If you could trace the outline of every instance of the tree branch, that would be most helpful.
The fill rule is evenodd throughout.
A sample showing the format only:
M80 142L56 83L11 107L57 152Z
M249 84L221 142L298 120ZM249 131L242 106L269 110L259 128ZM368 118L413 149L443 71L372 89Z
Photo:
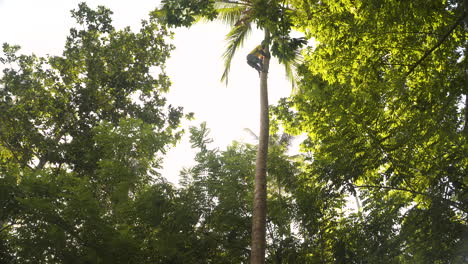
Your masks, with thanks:
M21 161L14 149L14 147L10 145L7 141L2 139L3 140L1 140L7 150L8 149L11 153L13 158L22 168L27 167L32 170L34 169L26 163Z
M35 170L39 170L43 169L47 162L47 156L50 150L49 147L46 151L46 153L40 158L39 159L40 163L36 166ZM66 130L64 129L59 133L53 139L54 146L58 145L58 144L62 138L66 133Z
M0 229L0 233L14 225L16 223L12 223L8 225L3 227L3 228Z
M429 50L411 67L406 75L407 78L424 60L429 56L429 55L443 44L443 43L450 35L456 28L456 27L462 23L466 15L465 13L464 15L459 18L454 25L452 25L448 32L442 36L442 38Z
M442 201L448 203L454 207L462 211L467 212L466 210L461 207L463 206L456 202L437 196L426 193L416 191L408 189L396 187L377 185L378 186L372 185L352 185L356 188L363 188L372 189L370 188L382 189L395 190L407 192L414 194L422 195L428 197Z

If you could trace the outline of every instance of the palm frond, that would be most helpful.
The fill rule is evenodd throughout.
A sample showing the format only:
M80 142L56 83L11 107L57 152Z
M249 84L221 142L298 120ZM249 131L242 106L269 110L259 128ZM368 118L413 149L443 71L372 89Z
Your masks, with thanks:
M286 60L281 62L284 66L287 79L289 80L292 85L293 91L294 94L295 90L295 89L297 85L298 76L297 71L298 66L302 63L303 59L299 49L295 51L296 54L292 60Z
M234 25L240 19L242 15L246 13L246 9L248 9L248 4L243 3L243 1L217 1L214 3L214 7L218 14L217 19L218 20L228 25ZM211 20L204 16L197 16L196 19L196 23L201 22L210 22Z
M221 81L228 83L228 76L230 69L232 60L234 55L238 49L243 45L244 41L248 35L251 31L251 25L250 21L244 21L244 23L240 23L235 26L231 30L226 36L227 46L226 50L223 54L225 69L222 76Z
M241 6L243 6L243 4L236 1L237 2L231 1L216 1L213 6L216 10L220 9L229 8L233 8Z
M255 141L258 141L259 139L258 135L255 133L249 128L244 128L244 130L243 128L244 132L248 133Z
M228 25L232 26L237 24L241 21L246 17L245 15L249 10L244 7L246 6L234 6L236 7L231 7L221 8L215 9L218 11L218 15L217 20L218 20Z

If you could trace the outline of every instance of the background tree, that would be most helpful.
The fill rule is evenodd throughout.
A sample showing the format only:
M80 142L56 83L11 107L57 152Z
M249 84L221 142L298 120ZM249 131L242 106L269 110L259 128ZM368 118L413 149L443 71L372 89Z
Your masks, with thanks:
M116 31L111 24L111 11L101 6L94 10L82 3L72 14L81 29L71 28L62 56L38 57L34 55L18 55L19 46L4 44L0 61L4 69L0 81L0 106L2 113L0 117L0 237L2 263L144 263L152 254L161 254L160 249L148 246L139 226L145 221L144 214L136 210L151 190L168 188L164 182L156 181L159 177L155 169L160 166L160 159L170 144L174 144L180 136L181 131L178 127L183 116L181 108L168 107L162 94L169 89L169 79L164 73L164 64L173 47L164 42L169 35L165 28L151 20L143 21L140 31L135 33L128 28ZM162 194L164 200L171 200L171 189ZM150 69L160 69L158 77L150 73ZM177 208L161 209L161 212L177 212Z
M351 221L359 224L367 235L361 235L348 224L340 226L343 244L335 244L344 263L355 263L366 260L370 263L386 261L393 263L466 262L467 228L467 176L466 135L464 131L466 116L466 29L462 26L466 15L463 1L372 1L360 2L338 1L291 1L292 8L296 9L298 28L317 41L317 46L307 53L299 87L301 93L280 106L277 112L291 132L305 132L309 135L302 147L314 154L310 167L316 181L331 184L335 190L358 196L363 203L361 216ZM344 230L356 235L350 237Z
M254 183L256 145L234 142L224 150L210 148L209 130L203 122L200 127L191 127L191 142L198 150L195 166L184 170L182 174L182 192L187 192L200 205L201 215L197 230L207 255L204 263L248 263L250 255L249 249L252 212L252 194L251 189ZM296 187L296 177L299 173L295 163L287 154L289 137L274 134L270 140L269 157L275 162L269 163L268 172L268 182L271 190L267 198L270 205L270 212L267 218L267 263L296 263L302 259L301 251L296 248L300 246L299 236L291 229L296 221L294 211L296 199L293 194Z

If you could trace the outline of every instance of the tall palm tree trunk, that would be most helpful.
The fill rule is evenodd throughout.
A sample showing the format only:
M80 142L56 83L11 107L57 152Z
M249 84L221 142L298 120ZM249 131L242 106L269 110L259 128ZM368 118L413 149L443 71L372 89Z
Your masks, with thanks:
M254 192L252 230L251 264L265 264L266 235L266 224L267 206L266 202L267 194L267 183L266 179L267 167L267 162L269 135L269 115L268 92L268 88L267 81L270 57L268 49L266 51L268 55L263 59L263 68L260 77L260 125L259 142L256 160L256 170L254 184ZM268 42L269 39L269 32L265 31L265 37Z

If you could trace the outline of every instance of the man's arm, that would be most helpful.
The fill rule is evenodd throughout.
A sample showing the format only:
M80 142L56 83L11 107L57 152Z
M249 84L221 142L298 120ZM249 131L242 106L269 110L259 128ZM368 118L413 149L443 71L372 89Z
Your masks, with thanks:
M267 57L269 58L269 56L270 58L269 53L265 52L264 48L262 46L260 50L259 48L259 52L262 56Z

